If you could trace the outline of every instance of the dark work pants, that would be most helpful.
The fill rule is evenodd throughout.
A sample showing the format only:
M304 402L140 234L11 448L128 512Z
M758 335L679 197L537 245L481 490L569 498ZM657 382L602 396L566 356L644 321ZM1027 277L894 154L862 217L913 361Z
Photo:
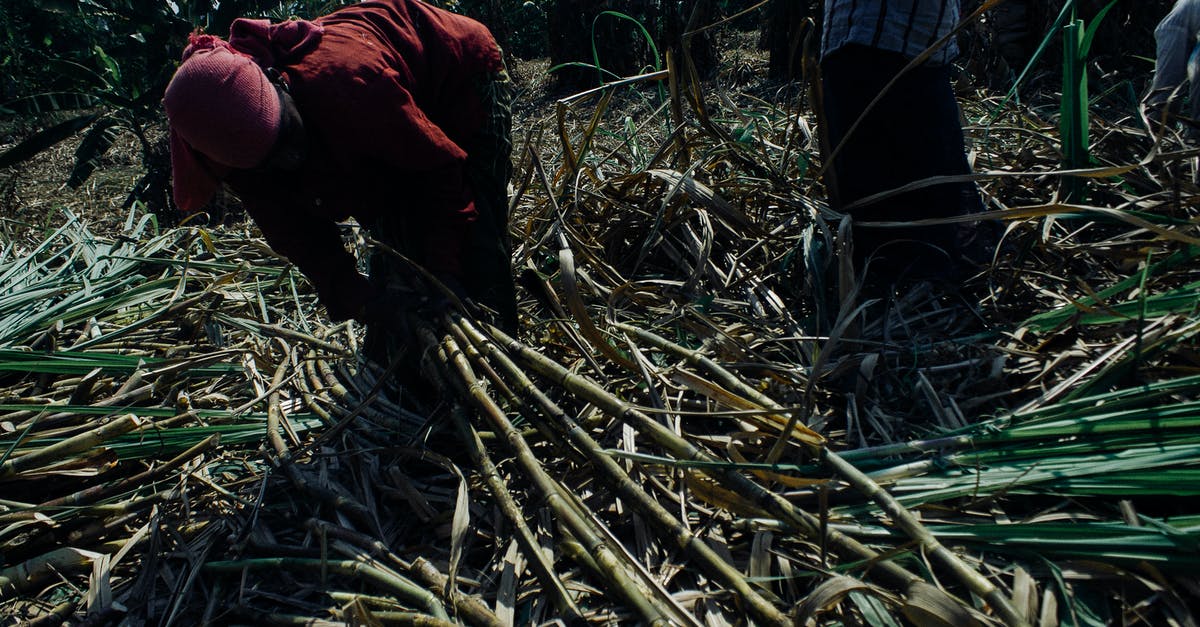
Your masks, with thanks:
M463 287L471 298L497 312L497 325L510 335L516 335L518 320L511 260L511 245L508 227L508 185L512 175L511 154L511 82L503 69L499 74L488 77L479 84L478 88L486 109L483 128L474 136L466 148L468 155L466 174L474 193L479 217L472 227L467 239L463 265L465 274Z
M461 265L463 273L461 288L470 299L496 312L496 324L511 335L515 335L518 321L511 261L511 245L508 230L508 184L511 177L511 84L505 71L481 77L476 86L485 110L484 124L468 141L464 147L468 155L465 167L466 182L471 186L478 217L469 227L463 242ZM423 235L428 229L413 217L388 213L366 226L373 237L399 251L418 263L425 264L428 250ZM404 337L399 329L368 327L365 350L372 359L385 363L402 354L412 338ZM375 251L369 259L369 279L377 291L384 292L395 283L406 285L411 271L391 255Z
M853 201L930 176L969 174L957 104L951 87L949 67L923 65L907 73L886 93L847 139L847 133L868 105L909 61L901 54L853 44L842 47L826 56L821 63L824 114L831 151L846 138L833 163L834 184L829 192L834 209L840 209ZM958 256L955 225L894 228L854 227L855 260L860 263L875 254L871 272L898 273L910 267L922 274L934 273ZM855 223L870 221L904 221L974 213L982 208L974 183L952 183L921 188L851 210Z

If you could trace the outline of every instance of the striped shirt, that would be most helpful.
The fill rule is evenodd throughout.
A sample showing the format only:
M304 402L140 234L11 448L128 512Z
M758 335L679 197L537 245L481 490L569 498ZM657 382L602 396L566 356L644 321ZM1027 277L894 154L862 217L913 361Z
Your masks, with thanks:
M960 0L824 0L824 30L822 40L822 58L846 44L858 44L900 53L910 58L915 58L952 30L959 22ZM936 65L947 64L958 55L957 46L953 38L930 57L929 63Z

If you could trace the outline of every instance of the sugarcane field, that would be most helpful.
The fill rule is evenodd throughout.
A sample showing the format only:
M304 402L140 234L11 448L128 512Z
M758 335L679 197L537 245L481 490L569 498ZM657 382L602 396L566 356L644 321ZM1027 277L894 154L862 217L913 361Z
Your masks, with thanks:
M386 625L1153 626L1200 626L1200 196L1199 64L1200 0L954 0L907 2L760 0L532 0L210 1L32 0L0 9L0 626Z

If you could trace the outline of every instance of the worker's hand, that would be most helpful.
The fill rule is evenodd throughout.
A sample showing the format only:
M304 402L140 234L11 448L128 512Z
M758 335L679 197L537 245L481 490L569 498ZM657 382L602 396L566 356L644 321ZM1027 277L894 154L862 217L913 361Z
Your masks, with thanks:
M356 319L365 324L398 329L407 328L407 317L412 305L411 298L404 294L389 290L376 293L373 297L369 299Z
M355 319L369 326L376 326L398 330L405 330L409 325L409 316L416 316L421 319L430 320L434 319L446 311L457 307L466 297L466 291L456 278L448 276L439 276L438 280L447 288L448 292L431 285L421 292L392 288L376 291L367 301Z
M465 289L461 282L454 276L446 274L436 276L436 278L450 293L443 292L441 289L435 288L429 303L435 310L442 311L452 308L458 304L454 302L456 300L460 302L466 301L468 297Z

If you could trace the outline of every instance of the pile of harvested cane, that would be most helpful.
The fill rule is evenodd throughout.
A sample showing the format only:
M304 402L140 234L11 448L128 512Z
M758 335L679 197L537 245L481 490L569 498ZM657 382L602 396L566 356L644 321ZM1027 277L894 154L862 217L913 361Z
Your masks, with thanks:
M1087 171L1091 204L1058 202L1054 125L1034 109L979 100L970 118L1000 120L969 129L982 190L1005 235L996 257L962 287L919 283L901 292L865 295L842 253L846 224L821 201L819 151L803 95L792 85L767 96L680 91L673 69L564 99L551 118L529 122L521 136L513 221L523 324L512 338L456 305L412 322L423 385L398 386L392 369L356 357L361 328L326 324L306 283L245 226L213 230L186 226L161 232L134 212L116 234L96 234L70 212L42 241L11 240L0 259L0 612L6 624L541 624L545 623L970 625L1195 624L1200 511L1193 504L1200 485L1200 436L1196 436L1198 248L1189 152L1173 137L1152 137L1137 117L1096 121L1098 169Z

